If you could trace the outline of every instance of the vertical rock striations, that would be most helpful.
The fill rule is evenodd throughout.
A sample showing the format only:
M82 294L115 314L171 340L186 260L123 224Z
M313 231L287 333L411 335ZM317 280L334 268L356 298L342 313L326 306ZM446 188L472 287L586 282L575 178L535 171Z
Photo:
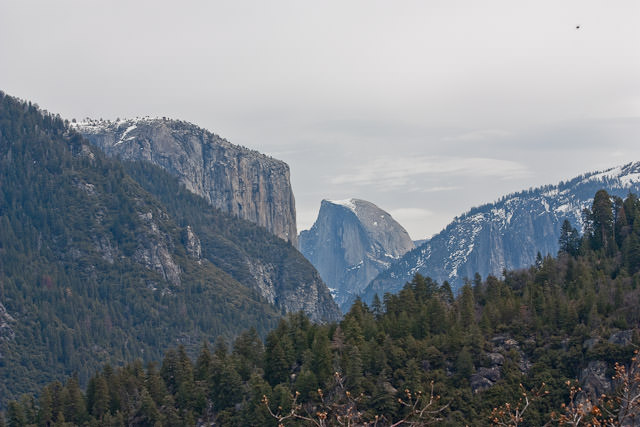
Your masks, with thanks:
M277 236L296 245L297 235L295 217L295 204L290 182L288 164L251 150L235 145L212 133L187 122L164 119L144 118L111 122L90 120L74 125L79 132L109 155L128 160L145 160L160 166L179 178L188 190L206 199L212 206L262 226Z
M363 200L351 199L343 201L333 201L323 200L317 220L310 230L302 232L299 238L301 252L311 261L331 290L337 303L346 311L356 295L378 274L389 267L392 262L415 247L408 234L390 215L373 204Z

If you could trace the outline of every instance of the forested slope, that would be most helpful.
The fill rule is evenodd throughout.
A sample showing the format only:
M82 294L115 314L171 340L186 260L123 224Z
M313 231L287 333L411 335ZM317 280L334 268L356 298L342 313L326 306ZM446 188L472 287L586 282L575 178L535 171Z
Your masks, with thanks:
M189 348L204 338L213 340L218 335L233 336L252 325L263 334L275 325L281 313L258 294L200 256L197 250L198 243L184 226L178 225L163 206L129 176L122 164L107 158L75 132L59 117L41 111L35 106L0 93L0 395L2 400L33 390L40 384L77 372L79 380L83 384L105 361L119 364L136 359L158 360L167 348L181 341Z
M237 338L231 351L220 340L212 350L204 344L196 361L191 361L182 347L169 351L160 366L133 364L120 368L106 367L92 378L85 394L80 391L74 378L47 386L36 401L27 397L10 405L7 418L36 423L65 420L76 424L107 425L190 425L212 421L224 425L333 425L348 421L362 425L390 425L401 421L423 423L438 419L438 425L454 426L465 425L485 426L505 419L513 424L515 408L524 409L523 389L530 404L517 425L540 426L553 419L580 413L581 424L615 416L609 425L619 425L625 409L639 417L640 407L624 404L625 369L629 386L639 388L638 364L629 365L637 345L640 309L640 202L634 194L623 200L599 191L585 217L585 232L582 238L568 222L563 226L558 257L542 257L528 269L507 272L503 279L492 276L465 285L455 298L448 284L440 285L418 274L396 295L388 294L368 306L357 300L340 323L316 325L300 314L287 316L267 337L264 345L252 329ZM572 392L566 381L579 381L582 389Z

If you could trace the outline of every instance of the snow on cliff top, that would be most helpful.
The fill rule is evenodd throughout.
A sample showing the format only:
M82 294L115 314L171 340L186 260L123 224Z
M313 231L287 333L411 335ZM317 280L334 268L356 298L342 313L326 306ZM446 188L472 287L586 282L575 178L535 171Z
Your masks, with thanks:
M351 198L352 199L336 200L327 200L327 202L337 205L343 206L349 209L355 213L356 212L356 208L355 199Z

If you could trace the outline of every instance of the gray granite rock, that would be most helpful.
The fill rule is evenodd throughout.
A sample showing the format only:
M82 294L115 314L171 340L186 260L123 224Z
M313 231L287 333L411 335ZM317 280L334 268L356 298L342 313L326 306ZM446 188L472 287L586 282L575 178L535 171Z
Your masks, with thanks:
M300 252L314 265L329 288L343 311L347 311L354 299L374 277L387 268L395 260L399 258L415 246L404 228L393 219L391 215L370 202L357 199L336 201L323 200L316 222L310 230L302 232L299 237Z
M297 236L294 198L290 183L290 172L287 164L255 151L235 145L208 131L186 122L174 120L144 118L112 122L88 120L74 125L79 132L109 155L128 160L145 160L158 165L179 178L188 190L203 197L214 207L265 227L274 234L296 245Z
M613 333L608 340L609 343L616 345L623 346L627 346L633 344L633 340L634 330L626 330Z

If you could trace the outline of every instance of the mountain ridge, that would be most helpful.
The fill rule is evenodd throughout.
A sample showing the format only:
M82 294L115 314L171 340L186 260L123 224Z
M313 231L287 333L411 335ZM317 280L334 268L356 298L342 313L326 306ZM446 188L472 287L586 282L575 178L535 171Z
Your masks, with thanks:
M297 238L295 202L290 182L290 171L286 163L248 148L234 144L214 133L186 121L163 118L144 117L114 121L88 120L72 123L72 127L81 133L91 142L99 147L108 155L127 160L146 160L163 168L173 175L178 177L188 190L203 197L214 207L265 227L272 233L296 246Z
M449 281L455 290L478 272L482 277L489 274L500 275L503 269L521 268L534 263L538 252L545 254L557 253L561 222L567 218L575 228L583 229L582 210L589 205L591 199L597 190L604 188L614 196L623 197L628 193L640 191L640 162L632 162L604 170L585 173L567 181L508 194L493 202L474 207L457 217L440 232L393 264L390 268L371 281L362 295L363 299L370 302L376 293L395 292L416 273L427 275L439 282Z
M214 341L218 336L231 338L247 327L255 327L258 333L265 334L287 310L303 310L318 320L338 319L340 313L314 268L289 244L258 225L208 207L205 200L180 186L178 179L156 166L139 162L128 164L105 155L59 117L0 92L0 289L0 404L35 385L77 372L80 383L85 384L89 375L105 363L119 364L136 359L155 360L170 346L182 342L191 352L200 340ZM153 192L144 188L142 178L157 179L160 190ZM272 276L258 271L242 275L237 272L247 269L247 261L257 269L272 269ZM265 289L275 290L271 302L256 279L264 276ZM329 305L314 312L313 305L323 299ZM162 198L174 200L173 212L162 202ZM192 210L175 215L180 204Z

